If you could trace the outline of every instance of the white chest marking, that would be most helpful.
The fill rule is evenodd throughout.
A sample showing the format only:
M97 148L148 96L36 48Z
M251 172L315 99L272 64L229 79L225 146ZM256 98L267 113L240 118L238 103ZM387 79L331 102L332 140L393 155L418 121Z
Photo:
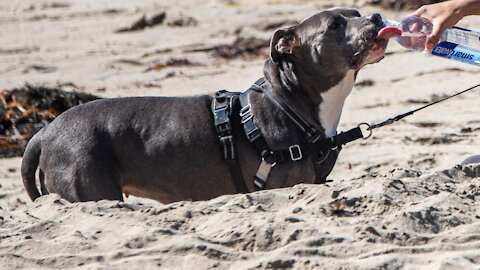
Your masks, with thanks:
M336 135L337 131L337 127L339 123L344 103L347 97L350 93L353 87L355 79L355 71L351 70L347 74L343 80L333 87L327 91L321 94L322 102L319 106L319 118L320 122L325 130L325 136L330 137Z

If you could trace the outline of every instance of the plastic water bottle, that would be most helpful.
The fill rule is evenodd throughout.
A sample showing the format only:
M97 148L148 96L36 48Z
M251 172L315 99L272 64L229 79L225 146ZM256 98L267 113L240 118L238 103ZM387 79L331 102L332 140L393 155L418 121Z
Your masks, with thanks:
M381 34L389 37L396 36L397 42L404 47L414 51L421 51L430 53L447 59L451 59L475 65L480 66L480 32L473 31L468 29L457 27L455 26L444 31L438 44L430 51L425 50L425 44L427 37L431 34L433 26L431 22L423 18L414 16L409 16L403 18L398 21L385 21L386 27L379 32L379 37ZM395 28L401 30L392 34L393 30L388 28ZM381 31L390 32L385 34Z

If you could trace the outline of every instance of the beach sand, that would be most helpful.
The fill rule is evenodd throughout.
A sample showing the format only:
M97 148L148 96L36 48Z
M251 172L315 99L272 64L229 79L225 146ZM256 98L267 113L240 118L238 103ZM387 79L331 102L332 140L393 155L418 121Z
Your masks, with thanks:
M163 269L480 269L480 165L458 166L468 156L480 153L480 89L417 113L395 124L376 130L369 140L353 142L344 148L327 185L298 185L294 187L239 195L230 195L203 202L181 202L165 205L149 200L131 197L124 202L105 201L70 204L53 193L31 202L23 188L20 173L21 158L0 159L0 269L153 269L159 267ZM223 59L207 49L224 44L230 44L239 37L268 40L277 26L298 21L320 10L334 6L354 6L364 14L379 12L385 19L396 19L408 13L384 10L355 1L250 0L170 1L50 1L2 1L0 11L0 89L8 90L26 83L86 92L105 97L193 95L221 90L243 91L261 76L268 49L254 55ZM408 51L391 41L385 60L360 70L355 88L345 104L339 130L347 130L363 122L375 123L420 106L439 97L459 91L478 83L478 67ZM145 15L147 20L164 11L166 15L164 23L138 31L117 33L118 29L127 28ZM467 17L460 24L465 27L480 30L480 18Z

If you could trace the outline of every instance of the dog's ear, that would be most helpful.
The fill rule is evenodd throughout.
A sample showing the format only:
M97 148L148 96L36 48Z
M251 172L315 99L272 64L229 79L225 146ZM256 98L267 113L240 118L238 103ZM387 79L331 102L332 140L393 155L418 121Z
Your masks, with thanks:
M300 38L296 35L294 26L291 27L277 30L274 34L271 40L270 49L270 54L271 58L274 63L279 63L281 54L292 54L294 49L299 46L300 46L301 42Z

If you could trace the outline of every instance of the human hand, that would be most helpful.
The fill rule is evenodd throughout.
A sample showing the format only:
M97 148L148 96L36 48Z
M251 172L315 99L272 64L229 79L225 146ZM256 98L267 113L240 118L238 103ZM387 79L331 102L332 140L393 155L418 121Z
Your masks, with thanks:
M432 33L427 37L425 44L425 49L431 51L439 41L443 32L447 29L453 26L461 19L466 15L462 13L462 8L463 0L454 0L452 1L448 1L435 4L427 5L422 6L410 15L415 16L422 17L430 21L433 25Z

